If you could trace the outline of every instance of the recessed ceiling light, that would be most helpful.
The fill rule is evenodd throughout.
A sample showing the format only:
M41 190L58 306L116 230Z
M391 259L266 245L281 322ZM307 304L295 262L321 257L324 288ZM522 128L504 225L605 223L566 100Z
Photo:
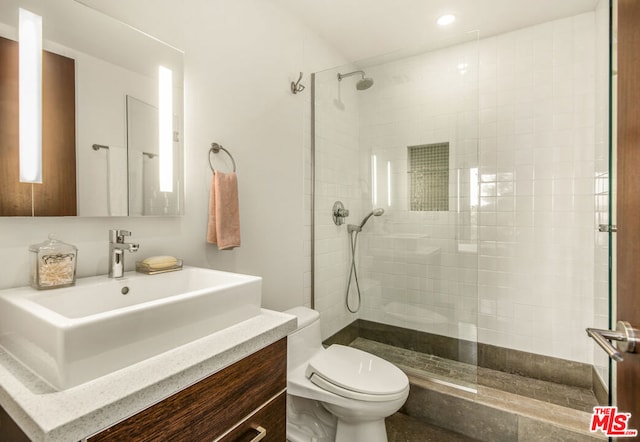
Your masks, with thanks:
M456 19L455 15L451 14L444 14L437 19L437 24L441 26L446 26L452 24Z

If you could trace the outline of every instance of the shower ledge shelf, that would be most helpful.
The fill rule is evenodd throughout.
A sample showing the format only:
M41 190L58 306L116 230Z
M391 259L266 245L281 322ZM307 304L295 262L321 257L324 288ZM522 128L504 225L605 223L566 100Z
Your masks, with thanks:
M429 238L429 236L424 234L408 233L395 233L397 234L392 234L384 236L385 238L396 239L405 240L403 239L416 240Z
M439 313L433 311L424 306L413 304L394 301L384 305L383 310L385 314L395 318L424 325L445 324L450 322L447 317Z
M431 257L439 253L441 249L435 246L429 245L429 236L424 234L404 233L395 233L393 234L385 235L374 237L369 239L369 246L370 254L375 257L388 257L391 250L394 258L405 260L411 263L423 263Z
M471 253L477 253L478 249L477 243L459 243L458 246L458 252Z
M383 258L388 261L390 257L395 261L404 262L410 264L426 264L430 263L432 259L439 255L441 249L437 247L426 247L419 250L412 251L404 250L391 250L391 257L390 254L390 250L383 248L371 248L369 254L374 258Z

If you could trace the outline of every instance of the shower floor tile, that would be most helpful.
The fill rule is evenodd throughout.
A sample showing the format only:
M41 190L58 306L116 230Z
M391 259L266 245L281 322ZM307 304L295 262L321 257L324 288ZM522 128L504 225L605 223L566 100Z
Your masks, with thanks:
M478 385L494 389L585 412L592 412L593 408L597 403L594 393L588 389L564 385L551 382L533 379L517 375L484 368L435 356L401 348L358 337L350 345L355 348L374 354L391 362L408 371L411 375L439 380L471 389Z
M387 434L389 442L408 442L412 441L429 442L473 442L478 440L432 425L428 424L418 419L413 418L399 412L385 419Z

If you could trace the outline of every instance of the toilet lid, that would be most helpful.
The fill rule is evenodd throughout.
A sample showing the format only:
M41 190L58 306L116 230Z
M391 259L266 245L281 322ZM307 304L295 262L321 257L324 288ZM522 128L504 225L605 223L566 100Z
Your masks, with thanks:
M355 396L359 399L364 399L367 395L376 396L395 396L402 395L408 388L408 378L401 370L389 362L372 354L353 348L335 344L318 353L309 360L306 375L312 382L321 387L345 396ZM353 395L343 394L342 390L352 391L361 394ZM327 383L334 385L337 389L327 387Z

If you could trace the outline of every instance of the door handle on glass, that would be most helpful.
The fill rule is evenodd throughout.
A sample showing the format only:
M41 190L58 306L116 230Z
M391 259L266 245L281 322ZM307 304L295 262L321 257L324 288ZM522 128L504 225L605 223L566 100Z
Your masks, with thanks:
M622 352L635 353L640 341L640 331L632 326L626 321L617 321L616 331L610 330L606 330L591 328L586 329L587 334L596 341L607 354L611 358L618 362L623 361ZM617 348L612 345L610 341L617 341Z

